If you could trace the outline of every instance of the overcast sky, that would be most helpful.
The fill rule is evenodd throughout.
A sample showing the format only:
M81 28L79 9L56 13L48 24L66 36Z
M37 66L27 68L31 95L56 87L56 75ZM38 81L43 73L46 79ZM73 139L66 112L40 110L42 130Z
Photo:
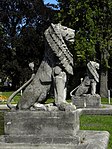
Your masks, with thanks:
M57 4L57 0L44 0L44 3L48 3Z

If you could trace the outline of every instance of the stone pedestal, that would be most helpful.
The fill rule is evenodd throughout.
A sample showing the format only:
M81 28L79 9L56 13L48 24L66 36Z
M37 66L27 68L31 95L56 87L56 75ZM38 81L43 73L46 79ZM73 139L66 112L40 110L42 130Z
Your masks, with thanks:
M86 94L82 96L73 96L72 99L72 103L78 108L87 108L85 107L90 108L97 108L101 107L101 99L100 95L96 94L94 95L88 94Z
M87 131L79 130L79 117L81 113L81 109L79 109L72 112L64 112L66 111L61 112L61 111L50 112L44 111L46 112L40 111L24 111L10 112L6 112L4 115L4 119L5 123L4 124L5 134L1 136L0 137L0 149L55 149L86 149L84 148L91 149L95 148L100 149L107 149L109 137L109 133L104 131Z
M68 143L77 144L79 143L79 138L80 137L76 136L76 133L79 129L79 114L77 110L76 111L70 112L54 112L32 111L34 112L29 111L9 112L5 113L4 119L5 121L5 133L6 137L4 138L6 139L5 141L9 143L13 142L18 143L28 143L41 144L45 143L49 144L51 143L55 144L60 143L70 144Z

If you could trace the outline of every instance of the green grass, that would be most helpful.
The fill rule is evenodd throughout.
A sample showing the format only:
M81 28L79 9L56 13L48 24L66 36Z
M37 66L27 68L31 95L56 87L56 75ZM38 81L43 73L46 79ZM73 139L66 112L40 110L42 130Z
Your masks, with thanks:
M16 104L16 102L17 104L21 96L19 92L14 98L12 101L12 103ZM14 91L12 91L8 92L2 92L2 95L6 96L8 99L9 95L10 97L13 92ZM54 102L54 99L52 98L48 99L47 100L45 103L47 103L45 104L52 103ZM6 102L1 102L0 104L6 104ZM71 100L69 99L66 101L71 102Z
M12 102L13 103L17 103L19 100L21 95L20 94L19 92L14 98ZM6 96L8 98L13 92L14 91L10 91L8 92L2 92L2 95ZM101 101L102 104L108 104L108 98L102 98ZM52 99L48 99L46 102L46 103L50 103L54 102L54 99L50 98ZM66 101L71 102L71 100L69 99ZM110 101L111 101L111 105L112 103L112 97ZM4 103L0 103L3 104L7 102L2 102Z
M112 116L108 115L109 116L99 115L82 115L80 118L80 129L83 130L95 130L104 131L108 131L110 133L109 144L108 149L112 149Z
M12 101L13 104L14 102L14 104L18 102L20 98L20 97L21 96L19 92L14 98ZM11 92L2 92L2 95L6 96L7 98L12 95L13 91L9 91ZM1 102L0 104L5 104L7 102Z
M101 98L101 103L104 104L109 104L108 99L109 98ZM112 105L112 97L110 100L110 104Z

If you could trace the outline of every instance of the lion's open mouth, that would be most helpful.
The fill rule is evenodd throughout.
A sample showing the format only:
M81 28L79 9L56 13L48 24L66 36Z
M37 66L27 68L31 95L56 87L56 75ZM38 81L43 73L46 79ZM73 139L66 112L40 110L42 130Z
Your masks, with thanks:
M74 42L74 38L68 38L68 41L72 43Z

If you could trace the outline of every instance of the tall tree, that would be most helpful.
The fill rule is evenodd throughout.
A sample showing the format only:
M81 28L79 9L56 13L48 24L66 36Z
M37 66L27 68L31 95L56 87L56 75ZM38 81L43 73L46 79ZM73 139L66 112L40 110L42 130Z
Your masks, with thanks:
M108 70L109 66L108 63L109 57L111 53L112 49L110 48L111 44L112 28L112 1L108 0L108 1L106 0L102 1L98 0L95 2L97 2L95 23L97 34L96 32L97 38L97 43L99 47L99 49L101 56L100 63L101 67L100 71L101 69L100 82L100 93L101 97L107 97L108 95Z
M86 64L87 61L91 60L95 60L99 59L100 60L101 68L101 70L100 92L102 97L107 97L107 78L108 62L109 54L112 49L110 47L110 39L112 35L112 22L111 24L112 18L112 4L111 0L106 0L102 1L98 0L84 0L86 1L78 0L65 0L67 1L62 0L58 0L60 7L60 12L58 15L60 21L64 24L75 29L76 33L75 39L74 54L75 55L74 60L77 64L81 63Z
M1 35L4 42L2 42L2 47L0 52L2 53L2 50L5 56L4 57L2 56L4 62L2 66L2 71L5 71L6 75L11 77L14 86L17 86L17 81L19 85L20 80L25 80L24 79L23 76L28 77L29 77L28 68L28 63L34 60L38 68L38 66L42 57L42 54L44 50L43 32L54 18L54 13L55 11L45 6L43 0L34 0L36 1L28 0L1 0L0 3L0 21L2 25L2 30L3 32L6 36L5 37ZM27 75L23 75L23 70L26 74ZM26 69L27 67L27 71L25 71ZM20 79L19 78L20 75Z
M59 0L60 10L59 17L59 21L60 19L61 23L75 29L75 45L74 50L73 52L75 56L74 58L76 63L79 64L83 64L85 65L87 61L88 61L93 58L94 60L95 54L95 45L92 34L93 36L94 23L92 19L91 20L92 11L87 2L89 1L73 0L69 0L63 1L65 0ZM91 27L91 31L90 29Z

